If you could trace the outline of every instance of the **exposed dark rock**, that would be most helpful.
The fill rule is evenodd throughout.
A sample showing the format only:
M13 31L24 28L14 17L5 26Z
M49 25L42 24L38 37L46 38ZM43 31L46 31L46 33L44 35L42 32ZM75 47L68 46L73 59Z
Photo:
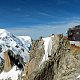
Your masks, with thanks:
M23 69L24 63L23 59L20 55L16 55L12 52L14 51L9 50L5 52L4 55L4 62L5 60L4 69L5 71L9 71L15 64L19 69Z
M0 74L3 70L4 68L4 61L1 57L0 69Z

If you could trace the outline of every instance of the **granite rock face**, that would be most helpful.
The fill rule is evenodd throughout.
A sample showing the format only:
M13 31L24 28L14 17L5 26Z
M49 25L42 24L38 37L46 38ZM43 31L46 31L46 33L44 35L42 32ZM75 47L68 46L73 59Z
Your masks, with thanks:
M4 60L5 62L4 67L4 71L7 72L10 70L11 70L12 67L10 57L9 59L8 51L7 51L5 52L4 53Z
M44 54L44 48L43 43L44 43L42 39L38 39L40 40L36 40L32 42L32 50L30 52L30 61L25 65L23 74L24 74L26 75L22 78L25 80L32 80L32 77L33 79L35 75L35 71L39 68L39 65Z
M50 57L49 55L49 60L47 60L43 66L44 67L42 67L38 70L35 72L37 73L33 80L59 80L59 76L60 78L62 74L61 71L63 70L63 69L60 68L62 67L60 67L62 64L63 59L64 59L66 54L68 54L70 50L70 46L68 41L62 36L64 35L54 35L56 36L52 37L52 41L53 39L52 44L52 53ZM60 69L62 70L60 71Z
M27 65L26 63L25 70L24 69L25 76L22 78L25 80L80 80L80 47L74 45L70 45L69 41L62 35L54 35L54 37L52 37L52 48L51 55L50 55L48 60L46 61L45 62L45 63L40 66L39 65L43 55L44 55L44 47L43 45L44 43L42 39L38 40L33 42L33 46L31 51L30 53L31 59L28 63Z

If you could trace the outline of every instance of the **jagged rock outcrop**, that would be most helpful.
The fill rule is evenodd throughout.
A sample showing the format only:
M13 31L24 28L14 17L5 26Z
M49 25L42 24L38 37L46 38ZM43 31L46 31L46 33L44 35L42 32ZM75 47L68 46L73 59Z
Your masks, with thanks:
M32 49L30 54L32 55L30 62L28 63L26 68L25 73L26 73L24 77L24 80L79 80L80 78L80 47L74 45L70 45L69 40L68 42L67 38L62 35L53 35L55 36L50 38L52 38L52 48L51 55L50 55L48 60L44 62L45 63L40 66L39 65L43 55L44 55L44 50L43 46L44 48L43 43L44 43L42 39L34 42L33 45L33 49Z
M44 49L44 44L43 46L44 42L42 38L39 40L37 40L33 42L33 44L32 49L30 53L31 59L29 63L28 63L26 68L28 69L24 70L29 72L26 72L28 76L28 78L27 79L33 80L31 79L35 77L36 74L37 76L36 71L40 69L41 71L41 68L45 67L44 66L43 64L43 67L39 68L41 67L39 66L45 52ZM56 55L54 53L58 50L60 43L61 39L60 41L61 37L60 39L61 35L53 35L51 36L52 40L52 52L51 50L52 54ZM49 56L50 58L50 55ZM51 54L51 56L52 56L52 55ZM32 67L32 65L33 65L33 66Z
M41 61L42 57L44 54L44 48L43 43L44 43L42 39L41 37L41 39L33 41L32 44L32 50L30 52L30 61L25 65L24 69L24 73L22 73L26 75L22 78L25 80L28 80L29 78L33 79L32 78L30 75L34 76L33 72L38 68Z
M24 65L25 65L22 57L18 55L16 55L12 52L14 51L8 50L4 52L4 62L3 67L4 65L4 71L7 72L11 70L14 65L15 65L20 69L22 69Z
M58 77L60 74L59 74L59 66L60 66L60 62L63 61L64 56L65 57L65 54L67 54L70 49L69 49L69 42L67 40L65 40L65 38L63 37L63 35L58 35L53 37L54 38L53 41L55 41L55 42L52 42L53 45L52 52L51 56L50 56L48 61L46 61L46 63L44 64L44 66L36 71L36 76L32 80L59 80L59 78ZM54 40L55 38L56 40ZM55 50L53 50L55 48ZM57 41L56 41L57 40ZM55 43L55 44L54 43ZM56 45L56 46L55 46ZM62 64L61 65L62 65Z
M11 61L8 54L8 51L7 51L5 52L4 53L4 59L5 63L4 64L4 71L9 72L7 71L11 70L12 66Z

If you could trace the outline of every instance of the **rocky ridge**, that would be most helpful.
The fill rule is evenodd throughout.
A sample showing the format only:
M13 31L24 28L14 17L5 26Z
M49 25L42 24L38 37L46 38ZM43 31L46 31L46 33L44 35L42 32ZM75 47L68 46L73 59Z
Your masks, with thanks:
M44 62L44 63L40 65L41 59L42 61L42 56L43 56L45 52L44 48L44 44L43 46L44 42L43 39L39 39L39 40L33 42L33 46L31 52L30 51L31 58L27 65L27 67L25 67L25 73L24 71L25 76L22 78L25 80L79 80L80 78L80 47L73 45L71 45L69 41L68 42L67 38L62 35L54 35L54 37L52 37L52 46L51 55L48 55L49 59Z

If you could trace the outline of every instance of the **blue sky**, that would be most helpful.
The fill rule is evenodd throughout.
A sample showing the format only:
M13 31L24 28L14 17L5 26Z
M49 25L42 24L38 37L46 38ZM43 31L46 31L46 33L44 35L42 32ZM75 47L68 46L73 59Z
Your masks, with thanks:
M80 24L80 0L0 0L0 28L4 28L11 32L12 33L16 35L28 35L32 37L33 38L38 38L40 36L47 36L53 33L57 34L62 33L66 34L65 33L65 32L68 28L78 24Z

